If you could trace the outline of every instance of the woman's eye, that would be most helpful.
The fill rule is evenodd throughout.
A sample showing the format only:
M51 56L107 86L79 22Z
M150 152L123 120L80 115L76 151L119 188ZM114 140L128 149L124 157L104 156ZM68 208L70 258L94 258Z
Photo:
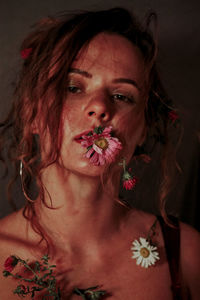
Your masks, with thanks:
M135 102L133 97L132 96L128 96L121 94L114 94L113 96L112 94L112 99L116 101L120 101L129 103L133 103Z
M74 85L69 85L67 89L68 89L69 92L74 94L82 92L80 91L82 90L78 87Z

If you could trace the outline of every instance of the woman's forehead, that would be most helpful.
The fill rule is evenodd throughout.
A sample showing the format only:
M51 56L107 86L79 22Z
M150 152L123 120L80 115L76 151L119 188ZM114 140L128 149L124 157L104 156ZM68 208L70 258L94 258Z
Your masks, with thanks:
M91 40L89 44L85 45L80 51L73 63L72 66L73 67L84 69L91 70L97 67L107 69L111 69L127 73L127 75L131 75L133 72L140 77L144 72L144 61L141 53L137 46L135 46L127 39L121 36L116 34L100 33Z

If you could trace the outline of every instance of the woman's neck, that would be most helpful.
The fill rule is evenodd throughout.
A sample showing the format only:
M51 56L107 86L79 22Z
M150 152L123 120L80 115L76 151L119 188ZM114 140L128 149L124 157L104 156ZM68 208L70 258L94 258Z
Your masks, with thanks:
M44 171L42 178L45 189L45 198L49 206L54 209L47 208L40 200L36 203L36 209L41 225L54 242L61 247L65 245L72 245L72 247L82 247L84 237L84 243L95 244L99 244L100 241L108 239L112 235L119 232L123 223L124 217L129 211L106 193L102 188L100 178L96 177L89 177L67 171L63 172L55 164L48 168L51 168Z

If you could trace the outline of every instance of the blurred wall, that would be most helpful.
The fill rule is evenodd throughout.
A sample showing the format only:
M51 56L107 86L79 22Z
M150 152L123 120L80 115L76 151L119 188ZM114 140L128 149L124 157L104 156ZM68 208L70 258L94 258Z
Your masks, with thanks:
M200 20L199 16L200 6L200 2L196 0L170 0L166 1L150 0L129 0L109 0L105 1L91 0L87 0L83 1L79 0L60 0L56 1L52 0L35 1L19 0L0 1L0 119L4 117L10 106L10 101L21 60L19 53L20 44L24 37L30 30L30 26L39 19L48 15L53 15L58 12L69 10L109 8L115 6L123 6L133 11L143 20L147 11L154 10L158 13L159 33L159 67L163 81L169 93L179 108L181 113L184 132L178 155L179 160L182 168L182 173L179 177L174 191L170 194L170 198L168 204L169 211L179 216L184 221L191 224L200 230L198 215L200 211L199 196L199 154L200 150L199 141L196 134L200 128L199 123L199 110L200 106L199 95L200 61ZM141 186L137 188L137 191L128 195L128 198L133 198L133 205L151 212L156 212L155 203L154 175L154 161L146 169L143 176ZM0 202L0 218L12 211L6 199L5 189L8 179L3 179L0 183L0 189L1 193ZM23 203L23 199L21 191L20 183L18 183L15 193L19 208ZM138 196L142 190L145 190L143 197Z

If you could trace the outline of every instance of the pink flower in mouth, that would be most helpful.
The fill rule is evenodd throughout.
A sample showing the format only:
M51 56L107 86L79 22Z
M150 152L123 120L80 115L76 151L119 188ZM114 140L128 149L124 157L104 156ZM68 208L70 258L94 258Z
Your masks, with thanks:
M97 127L92 131L87 134L82 136L81 145L86 148L87 148L87 153L86 151L85 157L89 158L91 163L96 166L103 165L107 163L110 163L114 161L116 156L122 148L122 145L118 138L111 136L112 127L111 126L103 128L104 127L98 126L100 127Z
M5 271L10 272L12 272L13 268L14 269L18 262L18 259L14 256L9 256L6 260L4 264Z

